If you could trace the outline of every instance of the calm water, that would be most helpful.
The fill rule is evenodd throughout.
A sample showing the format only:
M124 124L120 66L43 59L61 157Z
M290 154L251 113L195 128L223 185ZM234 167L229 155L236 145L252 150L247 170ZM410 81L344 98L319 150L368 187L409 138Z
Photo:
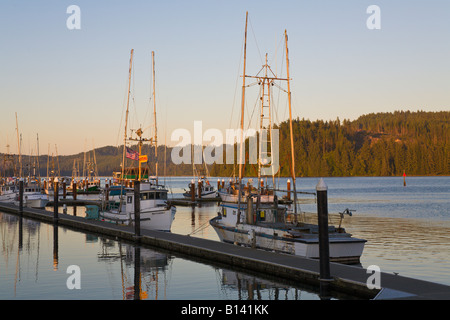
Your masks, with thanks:
M0 264L0 299L102 299L113 300L134 299L134 284L140 283L141 298L153 300L210 299L245 300L249 299L280 300L320 300L318 289L249 274L193 261L186 257L145 247L137 248L130 244L70 230L26 219L20 220L14 215L0 213L0 233L2 242ZM397 272L402 275L450 285L450 177L407 177L407 187L403 186L403 177L382 177L378 178L324 178L328 188L330 220L334 225L339 223L339 212L347 208L355 210L352 216L345 216L343 226L355 236L368 239L361 261L363 266L378 265L383 272ZM218 206L210 204L195 208L178 206L171 232L206 238L218 241L218 237L207 222L218 213ZM81 290L68 290L66 283L69 276L67 269L72 265L80 266L81 273ZM166 178L174 197L180 197L191 178ZM318 178L297 179L297 190L314 192ZM301 209L307 212L316 212L315 196L300 195ZM279 181L280 189L286 189L286 178ZM77 215L82 216L85 210L79 206ZM315 217L307 213L304 218L314 221ZM216 185L217 177L211 181ZM69 208L69 215L74 212ZM333 298L350 298L341 296Z

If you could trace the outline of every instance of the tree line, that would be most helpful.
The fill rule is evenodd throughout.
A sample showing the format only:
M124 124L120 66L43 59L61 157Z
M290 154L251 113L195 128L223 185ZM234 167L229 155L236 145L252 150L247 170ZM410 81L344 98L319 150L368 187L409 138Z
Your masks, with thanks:
M300 177L319 176L392 176L405 174L412 175L450 175L450 112L396 111L392 113L373 113L364 115L353 121L339 119L328 121L319 120L313 121L298 118L293 120L295 168L295 174ZM113 172L121 170L123 146L116 147L108 146L75 155L54 157L43 155L36 157L22 156L22 169L25 176L38 167L41 176L45 177L48 171L58 173L62 176L70 176L77 171L80 177L84 171L87 176L86 163L96 163L96 171L99 176L111 176ZM171 159L172 148L163 145L158 147L158 176L189 176L193 174L193 164L174 164ZM280 169L277 176L291 176L291 158L289 121L273 126L279 130L279 157ZM211 176L230 177L238 174L238 166L230 164L214 164L206 166ZM1 176L9 176L18 175L18 156L1 155L3 160L0 164ZM155 174L155 151L153 146L145 145L142 153L148 155L149 162L142 165L149 167L151 174ZM248 164L248 143L246 143L246 164L243 171L246 176L257 176L257 168L255 164ZM138 166L137 161L127 160L127 166ZM196 165L197 169L206 169L200 165ZM234 153L236 158L237 150L235 145Z

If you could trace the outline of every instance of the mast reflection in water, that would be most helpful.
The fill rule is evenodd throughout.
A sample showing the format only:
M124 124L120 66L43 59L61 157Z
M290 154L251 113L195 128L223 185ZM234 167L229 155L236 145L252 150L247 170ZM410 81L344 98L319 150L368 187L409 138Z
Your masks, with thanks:
M0 268L1 272L0 285L0 299L4 300L8 299L57 300L65 299L138 300L193 300L197 299L216 300L294 300L298 299L313 300L320 299L319 295L310 288L303 288L248 274L220 268L197 262L166 252L67 229L60 226L39 222L0 212L0 234L2 239ZM80 269L80 289L69 289L66 283L71 274L67 272L68 267L76 264Z

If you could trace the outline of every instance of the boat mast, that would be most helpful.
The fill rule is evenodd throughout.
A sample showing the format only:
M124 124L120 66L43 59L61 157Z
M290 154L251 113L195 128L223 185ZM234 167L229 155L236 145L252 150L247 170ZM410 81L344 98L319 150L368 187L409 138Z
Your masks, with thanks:
M297 196L296 188L295 165L294 151L293 134L292 120L291 99L290 82L289 73L289 69L288 46L288 39L287 32L285 29L285 34L286 56L287 77L288 93L289 113L290 133L291 155L291 173L293 181L294 197L294 213L297 213Z
M124 182L125 166L126 146L127 134L127 127L129 108L129 102L130 92L131 80L132 62L134 49L131 49L130 59L129 70L128 89L127 98L127 105L125 121L124 140L123 154L122 169L122 176L121 174L122 182L122 187Z
M155 155L155 166L156 184L158 184L158 158L157 151L158 147L157 142L157 129L156 108L155 87L155 68L154 51L152 51L152 56L153 84L153 106L154 126L154 135Z
M240 130L241 128L240 137L240 147L239 170L239 186L238 191L239 189L238 200L238 208L237 225L240 221L240 206L241 202L242 182L242 164L243 144L243 140L244 118L245 95L245 94L246 62L246 50L247 34L248 12L246 12L245 34L244 41L244 52L243 75L242 95L241 106L241 123Z
M272 124L271 95L271 86L274 85L274 80L283 80L278 78L277 78L270 68L268 64L268 57L267 52L265 58L264 73L264 77L258 77L257 75L258 83L262 86L260 99L261 103L260 116L259 139L259 148L258 171L258 196L260 195L262 174L261 176L261 167L267 167L267 163L262 163L263 155L263 145L265 145L264 157L267 161L267 156L272 157L273 144L272 137ZM272 171L272 182L274 188L275 186L275 173L273 169L273 164L271 165ZM263 139L263 130L269 131L267 132L265 142ZM268 151L267 147L269 138L270 140L270 151ZM274 77L269 77L268 71L269 69ZM268 109L267 113L263 110ZM267 85L267 93L265 88ZM265 96L267 98L265 101Z
M21 146L19 136L18 121L17 116L17 112L15 113L16 119L16 128L18 143L19 162L19 177L22 178L22 163L21 150Z
M37 133L37 167L39 182L39 187L41 187L41 180L40 169L40 165L39 156L40 158L39 149L39 137Z
M128 89L127 96L127 104L125 122L124 138L123 153L122 166L121 181L121 185L120 202L118 211L121 212L122 208L123 198L123 189L125 181L124 179L125 171L125 166L126 148L126 144L127 136L126 138L127 127L129 108L129 104L130 90L131 80L132 62L134 49L131 49L130 59L129 70Z

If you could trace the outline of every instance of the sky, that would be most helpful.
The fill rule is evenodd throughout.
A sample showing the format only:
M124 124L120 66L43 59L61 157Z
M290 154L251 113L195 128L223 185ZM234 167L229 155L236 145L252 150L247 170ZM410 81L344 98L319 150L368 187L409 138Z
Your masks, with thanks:
M286 77L284 34L286 29L288 40L293 116L313 120L355 119L364 114L399 110L450 111L450 2L446 0L421 1L415 0L270 1L262 0L197 1L53 0L1 0L0 6L0 152L18 153L16 117L24 154L44 154L70 155L108 145L117 146L123 143L130 51L134 49L128 128L143 127L145 136L153 135L152 64L151 53L155 51L155 71L158 144L174 145L179 141L171 141L171 133L180 128L194 132L194 121L202 121L202 130L213 128L223 131L238 127L242 80L245 13L249 15L247 42L246 75L255 75L264 63L266 52L271 66L279 77ZM287 101L282 92L274 93L276 100L274 122L288 120ZM254 119L257 88L253 86L246 89L246 119ZM73 11L66 12L72 4L80 8L79 29L69 29L67 25L73 23ZM373 20L373 11L366 11L373 4L380 9L379 20ZM378 23L379 29L368 29L367 20Z

